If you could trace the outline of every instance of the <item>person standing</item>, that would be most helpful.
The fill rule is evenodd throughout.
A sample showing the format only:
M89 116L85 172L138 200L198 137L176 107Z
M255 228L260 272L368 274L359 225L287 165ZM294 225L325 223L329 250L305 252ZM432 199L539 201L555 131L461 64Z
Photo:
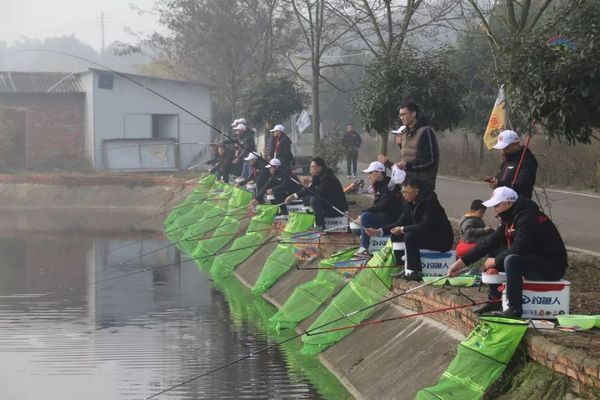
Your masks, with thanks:
M407 179L415 178L420 180L424 186L433 191L435 190L436 181L439 164L439 152L437 139L433 130L419 113L419 108L417 104L413 102L406 102L399 107L399 116L402 123L406 129L401 128L397 131L396 142L400 148L400 160L395 164L401 169L406 171ZM380 161L386 163L388 160L387 156L380 155Z
M503 159L499 172L495 177L489 177L485 179L492 189L503 186L511 188L520 195L531 199L536 180L536 176L538 165L536 158L531 151L520 144L520 139L518 134L511 130L505 130L499 134L497 144L492 148L501 150ZM520 159L523 160L519 168Z
M239 144L239 149L233 161L234 164L242 164L241 171L241 177L244 179L248 179L250 175L250 165L245 159L250 153L255 151L256 147L253 133L245 124L239 123L233 129L237 137L237 140Z
M508 187L499 187L494 190L491 198L482 204L488 208L492 207L501 221L499 228L481 244L470 250L467 254L460 258L449 268L448 276L457 276L462 269L487 255L484 265L486 270L494 269L506 272L506 289L509 309L501 312L500 316L520 318L522 314L522 292L523 278L536 281L558 281L564 277L568 264L566 248L558 230L551 220L541 211L536 203ZM489 312L502 310L501 295L498 289L499 285L489 285L488 303L476 310L475 314L484 314Z
M281 161L283 167L287 169L291 170L295 161L291 149L292 140L285 134L285 128L282 124L277 124L274 128L269 131L273 133L273 140L271 144L270 153L270 159L276 158Z
M324 229L324 221L325 217L339 217L343 215L340 211L345 213L348 209L346 198L341 184L331 169L327 167L325 161L320 157L316 157L311 160L310 165L310 173L312 181L308 188L305 188L287 197L285 202L289 203L300 198L302 198L304 204L312 207L315 217L315 224L318 231Z
M351 179L355 178L357 172L357 168L358 152L362 142L360 135L354 130L352 124L347 124L346 131L342 139L342 144L344 147L346 153L347 169L347 178Z

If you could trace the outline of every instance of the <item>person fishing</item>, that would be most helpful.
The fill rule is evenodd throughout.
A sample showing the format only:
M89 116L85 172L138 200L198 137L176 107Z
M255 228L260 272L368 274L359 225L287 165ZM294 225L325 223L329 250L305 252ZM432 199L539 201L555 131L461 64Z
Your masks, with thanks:
M314 157L310 163L311 184L307 187L287 197L284 202L288 203L301 198L305 206L311 206L315 216L315 226L317 230L323 230L325 217L338 217L348 210L348 206L342 185L331 169L328 168L323 158L319 157Z
M558 281L564 277L568 264L566 248L558 230L551 220L542 212L536 203L512 189L504 186L495 189L491 198L482 204L488 208L492 208L501 221L499 228L483 242L469 251L449 268L448 276L456 276L460 270L488 255L484 265L485 270L495 269L506 273L506 288L509 308L503 311L500 301L501 294L498 290L498 285L489 285L488 303L475 311L476 315L497 311L500 316L520 318L522 314L522 292L523 278L536 281Z

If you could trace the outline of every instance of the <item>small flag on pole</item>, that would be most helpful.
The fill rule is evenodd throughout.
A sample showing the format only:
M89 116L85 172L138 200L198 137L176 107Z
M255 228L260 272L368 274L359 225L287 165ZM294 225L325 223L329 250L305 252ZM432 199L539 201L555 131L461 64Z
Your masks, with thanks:
M296 127L299 133L303 133L303 131L311 125L310 114L305 110L303 110L300 116L296 122Z
M506 129L506 104L504 90L502 85L499 90L498 96L496 100L483 137L484 142L488 149L492 149L496 145L499 133Z

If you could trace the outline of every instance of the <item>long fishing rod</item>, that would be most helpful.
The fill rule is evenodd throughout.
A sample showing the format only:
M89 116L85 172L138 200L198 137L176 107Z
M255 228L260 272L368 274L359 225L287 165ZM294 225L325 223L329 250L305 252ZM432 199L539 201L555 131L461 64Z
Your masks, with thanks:
M59 54L75 58L87 62L105 69L121 77L150 92L196 119L239 146L242 149L255 154L260 160L268 164L270 162L260 155L254 150L249 148L236 138L227 134L186 108L175 102L161 93L145 85L141 82L124 73L119 72L107 66L92 60L66 52L56 50L44 49L27 49L5 54L3 56L25 52L43 52ZM329 206L341 215L346 217L356 222L356 220L352 219L347 213L342 211L330 202L308 186L306 190ZM293 182L303 187L302 183L281 169L280 171L282 175Z
M149 400L182 386L226 368L230 366L238 363L253 356L264 352L305 335L318 330L345 319L383 304L387 302L403 296L422 288L431 285L439 280L448 278L448 276L441 276L439 278L412 288L405 290L400 293L393 295L373 304L351 312L321 325L301 332L284 340L276 342L257 351L245 355L237 359L201 374L193 377L154 394L145 399ZM463 268L459 273L467 269L468 268Z
M390 269L397 268L397 266L383 266L385 265L375 266L361 265L361 266L327 267L303 267L297 266L296 269L299 270L341 270L339 271L351 269L353 270L374 269Z
M137 244L144 242L144 241L153 239L163 235L165 232L156 232L156 233L134 241L126 243L116 248L115 248L97 253L97 255L102 255L109 254L121 249ZM170 233L181 229L186 228L199 222L197 221L191 221L193 222L176 227L176 229L168 230L167 229L166 233ZM232 209L234 210L224 211L223 213L208 217L202 221L206 221L213 218L225 215L226 216L232 212L238 209ZM185 205L194 204L198 202L203 202L206 200L199 200L197 201L191 202ZM205 234L211 231L213 231L209 229ZM179 206L181 209L184 205ZM180 243L179 240L176 244Z
M119 263L112 267L119 267L123 265L127 264L133 261L138 260L149 255L157 252L177 245L182 243L186 239L190 239L193 237L186 237L175 242L149 251L143 254L139 255L135 257ZM207 231L201 236L203 236L219 228L236 223L253 216L253 214L249 214L242 217L231 222L218 226L213 229ZM201 221L204 222L205 220Z
M89 283L87 286L89 286L108 281L110 281L129 276L149 271L153 271L182 263L182 262L197 261L213 257L224 254L245 250L283 241L283 239L277 239L242 247L220 251L213 254L197 257L193 257L166 264L145 268L127 273L122 274L114 277L94 281ZM302 232L292 235L289 239L302 236L315 234L314 230L309 232Z

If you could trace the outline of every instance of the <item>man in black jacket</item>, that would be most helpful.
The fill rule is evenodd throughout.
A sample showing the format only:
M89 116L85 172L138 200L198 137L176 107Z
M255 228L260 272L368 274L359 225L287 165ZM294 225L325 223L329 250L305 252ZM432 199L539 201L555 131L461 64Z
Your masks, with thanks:
M366 232L366 228L380 228L398 220L402 213L404 208L404 203L401 192L401 182L396 182L390 183L391 178L386 175L386 169L384 165L378 161L370 162L369 167L362 171L368 175L373 189L374 197L374 201L372 206L362 211L357 222L361 226L360 235L361 246L355 255L369 255L370 236Z
M516 132L509 130L505 130L499 134L497 144L493 147L502 151L503 161L500 167L500 170L496 177L488 177L486 180L492 189L503 186L511 188L520 195L531 199L536 179L536 174L538 166L537 160L530 150L520 145L520 138ZM523 159L519 169L519 164L521 158ZM518 174L516 180L515 177L518 169Z
M396 277L401 277L409 281L422 281L422 268L420 254L420 249L426 249L444 252L449 251L453 244L454 236L452 227L443 208L439 202L435 193L427 187L419 180L415 178L407 178L402 185L402 193L407 206L399 220L381 229L368 229L366 233L371 236L392 233L391 241L395 243L404 242L406 257L405 272L392 275ZM395 256L397 264L399 264L404 251L395 248Z
M324 217L341 217L342 213L347 211L348 207L342 185L332 171L327 166L322 157L316 157L311 160L310 165L310 172L312 181L308 188L303 189L291 195L286 198L286 203L302 198L304 204L312 207L315 217L315 224L318 231L324 229Z
M347 167L347 179L354 179L357 172L358 150L362 143L362 140L360 136L353 128L353 124L348 124L346 128L346 132L342 138L342 144L346 153Z
M241 166L241 177L246 180L250 175L250 164L244 159L252 152L256 150L254 134L245 124L239 123L233 128L240 146L232 162L233 164Z
M501 220L501 225L486 241L472 249L449 268L449 276L455 276L468 265L487 255L494 255L486 260L484 266L486 270L492 268L506 272L508 308L501 315L509 317L520 317L522 313L522 279L556 281L562 279L568 265L566 248L558 231L552 222L533 201L523 196L519 196L513 189L506 187L495 188L491 199L483 203L488 208L492 207ZM498 285L489 285L489 302L475 312L479 314L502 310L499 301L501 296L498 290Z
M284 168L291 170L294 164L294 157L291 150L291 140L285 133L285 126L279 124L269 131L273 133L273 140L271 144L270 153L270 159L275 158L280 160Z

